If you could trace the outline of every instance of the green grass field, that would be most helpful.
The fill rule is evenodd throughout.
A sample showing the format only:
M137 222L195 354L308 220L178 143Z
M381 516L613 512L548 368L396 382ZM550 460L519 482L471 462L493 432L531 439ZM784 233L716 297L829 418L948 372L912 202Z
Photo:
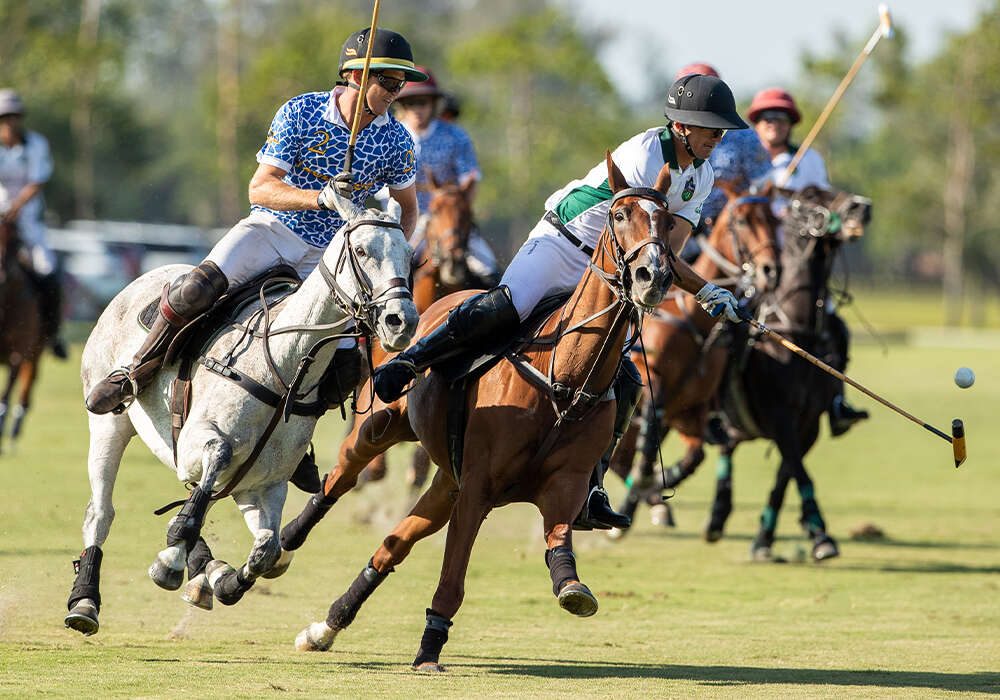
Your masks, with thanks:
M237 606L206 612L186 607L177 594L157 589L145 570L164 542L167 517L153 517L152 510L184 493L171 474L135 443L125 457L116 494L117 518L105 548L100 634L86 639L62 626L86 500L86 424L75 363L47 362L22 445L0 459L6 487L0 513L0 695L20 697L321 697L929 697L1000 693L1000 435L993 410L1000 402L1000 367L994 350L958 351L858 345L851 375L924 419L946 429L954 415L966 419L970 460L954 470L948 444L853 392L852 399L873 411L873 419L837 441L824 436L807 460L832 534L841 539L842 557L826 564L752 564L747 550L778 459L760 442L736 453L736 507L726 540L709 546L699 538L714 483L714 453L675 498L676 530L653 528L644 510L632 535L617 544L590 532L576 538L581 576L600 599L601 609L592 619L574 619L557 607L543 560L540 516L526 505L496 511L483 527L470 569L465 600L442 658L450 673L427 677L409 671L441 564L443 534L422 543L379 590L329 654L296 653L291 642L305 623L325 618L327 607L355 576L404 507L404 455L396 454L388 481L349 495L325 520L282 579L261 582ZM239 562L249 549L250 537L231 501L211 512L206 534L217 556ZM804 543L797 529L798 496L790 492L779 528L778 554ZM328 459L342 430L338 417L322 421L317 452ZM851 541L849 530L868 521L884 529L889 539L876 543ZM977 369L976 387L962 392L950 380L958 364ZM295 513L306 497L295 492L287 510ZM680 448L668 443L666 457L675 458Z

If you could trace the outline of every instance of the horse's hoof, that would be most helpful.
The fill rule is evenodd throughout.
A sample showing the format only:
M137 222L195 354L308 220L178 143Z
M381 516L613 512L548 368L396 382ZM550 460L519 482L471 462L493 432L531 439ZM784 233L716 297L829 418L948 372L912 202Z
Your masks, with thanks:
M90 636L97 633L99 629L98 611L97 607L91 599L83 599L78 601L65 617L64 622L66 627L77 631L86 636Z
M754 545L751 549L751 560L757 562L768 562L773 561L773 554L771 546L765 545Z
M598 609L598 602L589 589L583 584L579 582L569 582L562 588L558 596L558 600L560 607L574 615L581 617L588 617L594 615Z
M837 557L840 553L836 541L828 535L824 534L816 538L812 551L812 556L815 561L820 562Z
M438 662L424 662L420 664L412 667L414 671L422 673L441 673L446 672L446 668Z
M330 627L324 622L312 623L298 634L295 640L295 646L296 650L305 652L312 651L328 651L331 647L338 632Z
M671 507L666 503L658 503L650 507L650 516L652 525L663 527L676 527Z
M182 600L195 607L205 610L212 610L213 606L213 590L205 573L202 573L189 580L183 591L181 596Z
M625 537L629 530L629 528L624 529L618 528L613 528L606 533L608 538L615 541L620 540Z
M172 568L158 556L150 566L147 573L154 583L163 589L172 591L179 589L183 582L184 578L184 568L178 570Z
M282 549L279 558L273 567L261 575L262 578L271 579L282 576L288 569L294 556L294 552Z
M704 533L704 538L707 543L715 543L722 539L724 533L722 529L709 526L706 529Z

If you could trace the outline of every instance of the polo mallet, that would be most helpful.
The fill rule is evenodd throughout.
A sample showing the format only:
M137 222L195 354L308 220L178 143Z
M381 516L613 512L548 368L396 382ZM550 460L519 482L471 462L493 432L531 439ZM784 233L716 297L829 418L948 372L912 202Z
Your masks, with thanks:
M952 445L955 467L957 468L966 460L966 449L964 425L961 419L957 418L952 421L952 436L925 422L885 399L849 377L820 360L781 335L761 323L745 312L741 312L741 317L754 327L761 331L765 336L770 336L784 347L812 364L862 392L866 395L924 428Z
M784 172L778 176L776 183L780 187L784 187L796 169L799 163L839 101L867 58L873 51L881 38L892 38L894 34L889 8L886 4L880 4L878 8L879 16L879 25L836 89L814 125L799 147L795 155Z
M354 150L358 135L362 110L366 102L366 93L373 50L373 46L378 19L380 0L374 0L374 5L371 25L368 37L368 43L365 56L361 82L359 99L355 106L349 142L344 164L343 172L350 173L352 169Z

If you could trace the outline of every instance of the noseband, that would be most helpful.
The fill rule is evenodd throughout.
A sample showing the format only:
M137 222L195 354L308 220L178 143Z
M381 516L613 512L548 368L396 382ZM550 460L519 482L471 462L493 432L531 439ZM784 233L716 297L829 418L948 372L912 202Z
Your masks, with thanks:
M382 228L393 228L402 232L402 226L396 222L373 219L359 219L348 224L343 230L343 243L335 267L335 272L331 271L322 258L318 266L321 274L334 296L335 303L344 311L353 317L360 328L368 335L375 334L378 316L390 299L413 299L408 279L400 277L391 279L376 289L362 268L352 245L350 235L354 230L362 226L372 226ZM345 267L349 268L357 293L355 298L337 283L336 276L343 271Z

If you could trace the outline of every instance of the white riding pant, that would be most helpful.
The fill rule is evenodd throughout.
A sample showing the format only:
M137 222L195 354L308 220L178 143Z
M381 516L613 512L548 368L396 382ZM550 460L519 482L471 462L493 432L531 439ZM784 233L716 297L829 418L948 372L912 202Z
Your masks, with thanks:
M282 263L291 265L303 280L316 268L324 254L325 250L308 244L296 235L284 224L271 214L264 212L253 212L228 231L204 259L217 265L232 286L243 283L270 268ZM348 338L340 341L339 347L353 347L355 340Z
M499 269L494 251L475 227L470 233L467 245L467 264L470 271L480 277L487 277L495 274ZM413 233L408 241L414 250L415 259L421 260L425 249L425 232L429 217L425 213L419 217Z
M548 222L541 220L536 225L507 268L500 283L508 287L515 307L522 321L526 319L541 299L550 294L574 290L581 280L590 260L588 255L575 247Z
M34 207L37 198L27 204L20 213L17 221L18 233L24 247L29 253L32 268L39 276L46 276L56 271L57 261L55 254L49 246L47 238L47 229L41 218L41 206Z

